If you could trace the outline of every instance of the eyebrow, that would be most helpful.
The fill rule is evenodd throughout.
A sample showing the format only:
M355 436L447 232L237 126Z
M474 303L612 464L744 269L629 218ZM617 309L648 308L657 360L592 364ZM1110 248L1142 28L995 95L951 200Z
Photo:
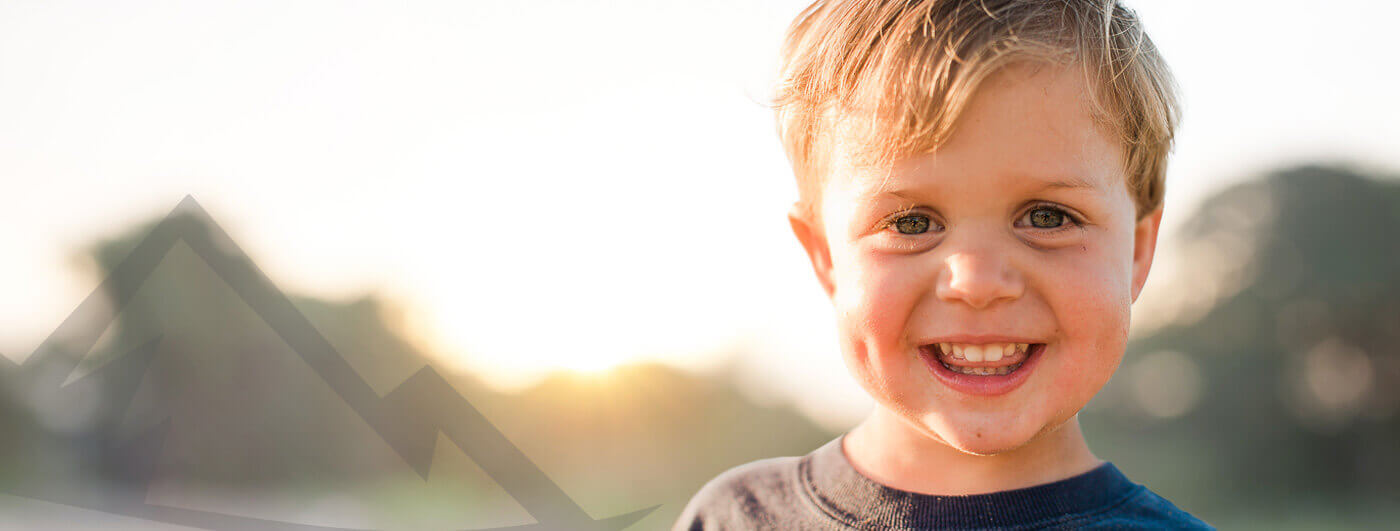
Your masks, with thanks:
M1085 188L1097 188L1096 184L1089 180L1078 176L1073 176L1054 180L1045 181L1041 184L1040 189L1068 188L1068 189Z
M1093 190L1098 188L1097 184L1091 180L1080 176L1070 176L1045 180L1036 179L1036 184L1032 184L1034 192L1055 189L1066 189L1073 190L1080 189ZM917 204L917 194L911 190L899 189L886 189L881 192Z

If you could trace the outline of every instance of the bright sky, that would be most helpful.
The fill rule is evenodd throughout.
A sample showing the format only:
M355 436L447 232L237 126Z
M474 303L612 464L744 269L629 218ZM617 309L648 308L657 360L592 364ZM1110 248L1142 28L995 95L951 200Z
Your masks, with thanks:
M857 417L868 404L840 362L828 307L783 217L796 192L763 101L783 29L806 1L628 1L320 2L4 2L0 4L0 175L5 191L0 216L0 354L22 360L98 282L70 260L76 246L166 212L191 193L283 288L336 299L379 290L413 307L415 329L455 366L473 368L501 387L525 385L550 368L595 369L642 358L702 369L720 362L716 352L740 352L745 384L789 400L839 426ZM1182 83L1187 115L1169 177L1167 238L1201 198L1258 170L1306 160L1350 160L1400 168L1400 108L1392 28L1400 9L1387 2L1351 2L1345 9L1317 2L1132 0Z

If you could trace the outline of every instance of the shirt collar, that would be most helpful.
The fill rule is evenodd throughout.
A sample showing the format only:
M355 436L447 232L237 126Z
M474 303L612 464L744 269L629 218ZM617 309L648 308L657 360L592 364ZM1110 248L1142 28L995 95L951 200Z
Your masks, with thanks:
M1113 465L1106 462L1085 473L1054 482L1030 487L993 493L961 496L931 495L899 490L878 483L862 475L853 468L842 449L843 434L800 459L798 471L803 490L824 512L848 525L859 527L871 525L895 529L962 528L1014 526L1071 519L1084 514L1106 509L1123 500L1138 488Z

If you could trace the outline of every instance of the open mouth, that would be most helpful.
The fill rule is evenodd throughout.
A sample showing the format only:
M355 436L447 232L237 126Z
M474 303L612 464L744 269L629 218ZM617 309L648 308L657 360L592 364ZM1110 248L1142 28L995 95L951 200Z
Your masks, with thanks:
M920 355L937 378L950 387L968 394L981 395L995 395L1008 392L1023 383L1046 348L1046 343L934 343L919 347Z
M1031 347L1038 345L1034 343L1000 343L978 344L939 343L930 345L935 352L939 363L949 370L962 374L978 376L1006 375L1019 369L1028 358Z

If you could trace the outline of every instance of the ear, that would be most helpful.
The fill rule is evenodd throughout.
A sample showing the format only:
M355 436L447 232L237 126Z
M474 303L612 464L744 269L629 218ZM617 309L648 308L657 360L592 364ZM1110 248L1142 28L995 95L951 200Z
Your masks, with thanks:
M1151 213L1137 221L1134 240L1132 300L1134 303L1139 296L1144 286L1153 261L1160 223L1163 212L1162 207L1158 207Z
M799 204L794 204L788 215L790 224L795 235L805 250L818 279L829 299L834 295L834 284L831 274L831 257L825 235L820 226L808 209L804 208Z

